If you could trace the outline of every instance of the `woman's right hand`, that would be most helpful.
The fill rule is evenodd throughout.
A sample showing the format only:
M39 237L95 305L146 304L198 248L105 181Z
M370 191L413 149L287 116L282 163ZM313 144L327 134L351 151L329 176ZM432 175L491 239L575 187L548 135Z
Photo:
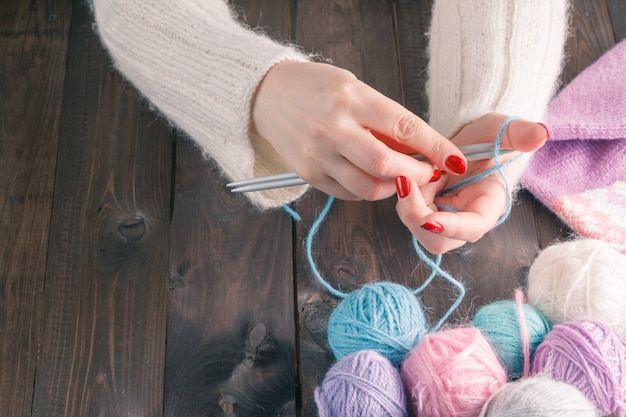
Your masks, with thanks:
M276 151L299 176L321 191L345 200L377 200L386 198L396 193L395 178L400 175L409 176L419 185L424 185L439 175L439 168L453 174L463 174L467 166L464 156L454 144L431 128L428 124L402 106L357 79L352 73L328 64L305 62L283 61L272 68L266 75L258 89L252 108L253 123L252 128L257 135L270 142ZM420 153L433 163L419 162L406 154ZM373 132L380 138L387 137L386 144L375 136Z

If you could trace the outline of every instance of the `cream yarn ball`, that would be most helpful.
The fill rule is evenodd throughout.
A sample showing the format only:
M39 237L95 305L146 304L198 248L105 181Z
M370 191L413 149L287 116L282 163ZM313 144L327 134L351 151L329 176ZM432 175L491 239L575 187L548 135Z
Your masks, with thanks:
M626 255L619 251L618 247L602 241L590 239L579 239L553 245L543 250L532 264L528 276L528 302L545 315L552 325L573 320L588 320L600 322L612 329L622 337L626 337Z
M545 375L538 375L505 384L486 402L479 417L550 417L554 416L565 417L597 417L596 407L576 388L564 382L557 381Z

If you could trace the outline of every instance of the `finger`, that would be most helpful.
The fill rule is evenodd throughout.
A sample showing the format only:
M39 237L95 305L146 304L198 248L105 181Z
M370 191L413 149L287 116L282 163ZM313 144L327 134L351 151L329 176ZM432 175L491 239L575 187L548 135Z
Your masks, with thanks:
M420 188L419 192L411 190L415 183L403 177L399 177L396 182L398 187L398 201L396 205L396 210L401 220L425 249L434 254L441 254L453 249L463 246L466 242L462 240L447 237L443 233L445 230L444 226L436 221L429 220L429 217L434 216L437 212L433 204L428 204L429 199L424 199L423 196L427 196L437 188L437 184L433 184Z
M545 125L521 119L516 119L509 123L502 133L501 140L501 146L506 149L512 149L523 152L531 152L541 147L549 138L549 131ZM473 143L478 138L483 142L494 142L496 139L503 125L509 116L497 113L490 113L480 118L463 128L454 141L458 143Z
M371 175L352 163L355 161L349 161L343 158L339 157L340 160L328 167L327 173L342 187L360 199L371 201L381 200L389 197L395 193L396 189L393 181L382 179Z
M388 145L401 151L411 150L415 153L422 154L439 167L446 167L447 171L456 174L463 174L467 168L467 161L459 149L446 138L441 135L420 118L396 102L386 97L375 90L368 87L360 90L358 99L351 109L353 116L357 122L370 129L389 138Z
M409 176L420 185L424 185L433 180L433 176L440 171L431 164L417 161L406 154L394 151L373 136L370 130L355 123L341 129L344 140L337 142L337 151L348 161L373 178L384 183L387 191L386 198L394 193L393 180L399 175ZM375 194L365 191L366 184L359 184L353 183L350 189L361 189L360 193L368 200L377 199L372 197L368 198L364 194ZM348 180L356 177L345 174L333 175L335 179L344 178ZM348 182L340 181L344 186L348 187ZM341 167L343 163L336 166Z
M311 182L310 182L313 187L329 195L331 195L339 199L349 201L358 201L362 200L362 198L348 190L333 178L329 176L327 176Z
M430 230L426 227L422 227L432 233L436 233L438 236L465 242L475 242L485 235L492 227L494 223L491 218L484 217L482 213L472 212L449 212L441 211L432 216L428 216L423 220L425 225L434 224L441 225L441 231Z
M494 226L506 209L506 202L504 199L504 194L492 192L483 194L479 196L472 196L472 200L468 202L464 201L465 197L463 193L453 197L443 197L437 198L436 202L438 206L458 207L463 209L455 212L441 210L426 217L423 221L430 222L435 222L442 225L444 230L441 235L454 239L462 240L470 242L474 242L478 240Z
M353 201L360 200L364 200L373 201L387 198L394 194L396 190L393 181L385 180L372 176L341 156L342 155L336 153L333 155L328 155L319 162L314 168L302 173L301 177L316 188L326 193L334 196L340 199Z

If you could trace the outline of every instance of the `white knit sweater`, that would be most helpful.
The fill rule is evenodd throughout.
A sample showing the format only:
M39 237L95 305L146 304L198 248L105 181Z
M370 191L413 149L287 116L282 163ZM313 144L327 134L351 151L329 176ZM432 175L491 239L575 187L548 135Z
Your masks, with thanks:
M283 60L304 61L308 58L295 47L278 43L245 27L236 21L229 6L222 0L91 0L98 33L120 72L169 120L195 140L204 153L212 157L230 180L288 172L288 167L266 141L250 136L251 102L258 85L272 66ZM428 92L430 103L430 123L444 135L449 135L462 125L487 112L499 111L540 121L553 94L561 62L566 26L566 0L527 0L511 2L499 0L435 0L430 37L430 55ZM247 194L251 201L260 208L278 207L299 197L306 191L306 187L294 187Z
M266 141L249 136L252 98L262 78L273 65L284 60L306 61L306 56L293 47L279 44L241 25L234 19L229 6L222 0L91 0L98 34L120 72L164 115L193 139L205 153L214 159L229 179L238 180L290 171L286 165ZM251 201L261 208L276 207L294 200L305 191L307 187L296 187L247 194Z

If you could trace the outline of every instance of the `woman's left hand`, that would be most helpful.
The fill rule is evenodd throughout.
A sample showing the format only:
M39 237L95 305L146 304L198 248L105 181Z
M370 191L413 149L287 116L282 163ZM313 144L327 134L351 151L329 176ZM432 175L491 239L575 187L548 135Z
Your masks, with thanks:
M508 195L501 175L496 171L485 178L468 184L445 196L436 196L444 189L496 166L493 159L469 162L467 172L461 176L444 175L437 181L418 188L415 182L409 177L396 177L399 198L396 207L399 217L420 243L431 253L440 254L478 240L494 226L506 210ZM541 147L550 136L545 125L518 119L508 124L503 133L501 140L501 149L511 149L522 152L531 152ZM490 113L465 126L452 140L457 146L496 141L497 135L508 116L495 113ZM511 190L515 188L524 165L523 158L502 169ZM501 163L513 159L519 152L515 152L499 158ZM438 209L438 207L451 207L455 212Z

